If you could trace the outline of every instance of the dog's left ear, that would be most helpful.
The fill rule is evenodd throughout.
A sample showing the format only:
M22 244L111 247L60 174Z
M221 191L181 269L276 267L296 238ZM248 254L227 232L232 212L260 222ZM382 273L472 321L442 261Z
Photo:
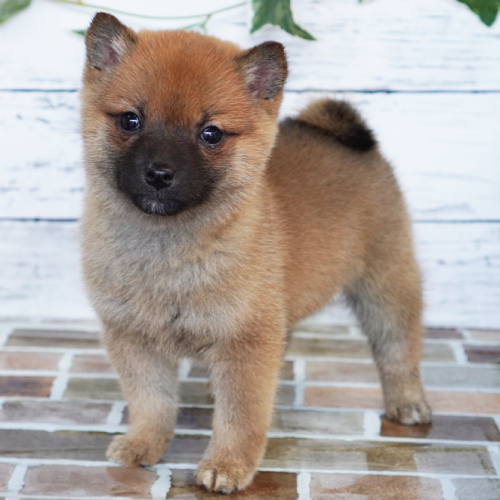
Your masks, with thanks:
M261 99L273 99L283 88L288 73L287 66L287 61L283 45L277 42L270 41L261 44L243 52L237 58L237 63L242 73L246 83L248 91L255 97Z

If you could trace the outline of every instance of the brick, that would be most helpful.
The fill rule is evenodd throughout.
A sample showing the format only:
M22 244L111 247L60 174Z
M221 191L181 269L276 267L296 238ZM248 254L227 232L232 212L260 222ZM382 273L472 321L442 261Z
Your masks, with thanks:
M111 410L111 404L101 403L79 402L73 401L69 402L51 401L6 401L0 411L0 421L23 422L38 422L58 424L85 424L89 425L96 424L105 424L110 410Z
M33 377L11 376L0 376L0 396L7 397L24 397L28 396L33 397L46 397L50 395L52 384L54 379L51 377Z
M500 342L500 330L482 329L470 329L469 332L475 340L489 342Z
M296 388L292 385L279 385L276 399L275 404L281 406L292 406L295 401L295 392Z
M113 436L107 433L89 432L78 432L62 431L54 432L0 429L0 456L12 456L18 458L66 459L85 460L96 460L101 461L106 460L105 452Z
M0 456L11 456L19 458L63 459L105 461L105 452L114 435L109 433L95 432L58 431L54 432L0 429ZM197 463L201 458L210 438L203 436L176 436L171 442L167 451L163 457L163 461L177 463Z
M193 363L188 374L188 377L193 378L204 378L208 379L210 375L208 366L204 364L198 363Z
M94 332L71 330L28 329L16 329L10 336L7 343L8 346L33 346L56 347L85 348L102 348L99 339L98 334Z
M111 365L110 361L108 359L105 355L97 354L81 354L74 356L73 363L70 371L74 373L115 373L115 371Z
M381 389L357 388L320 387L310 386L305 388L304 401L305 406L320 407L342 408L383 410L383 398ZM500 413L500 394L477 393L471 392L451 392L432 390L427 390L426 395L429 403L435 412L472 413L487 413L496 414Z
M324 357L372 358L372 356L366 340L340 340L320 338L298 338L292 337L289 346L287 354L291 356ZM422 359L428 361L454 361L454 357L453 352L450 347L444 344L430 343L424 343L422 353Z
M304 396L304 406L356 409L375 409L379 410L383 409L383 399L381 389L358 388L318 387L314 386L305 387Z
M468 447L427 444L360 442L346 442L335 440L325 440L298 438L269 439L262 467L356 470L439 473L482 475L491 475L496 474L486 448L473 446Z
M212 428L212 418L213 410L209 409L192 407L180 407L178 410L176 426L177 429L191 429L195 430L197 429L208 430ZM123 413L122 424L129 424L129 417L127 407Z
M247 488L236 495L239 498L243 498L249 500L294 500L298 499L296 480L296 475L288 473L262 472L258 472L251 485ZM195 485L195 472L190 470L172 470L172 486L166 498L189 500L202 499L220 499L221 495L207 492Z
M0 464L0 490L5 490L7 486L9 480L14 469L14 466L13 466L9 464Z
M353 499L388 500L442 500L441 487L439 480L426 478L397 476L355 475L331 474L313 474L311 480L311 495L314 500Z
M212 420L213 410L211 409L188 407L181 407L178 411L176 427L184 429L202 429L207 430L212 428Z
M280 374L280 378L283 380L294 380L295 376L294 375L294 365L292 361L284 361L281 370Z
M426 331L426 337L430 339L446 339L459 340L464 338L461 332L455 328L428 328Z
M184 381L179 384L179 391L180 399L181 403L188 404L213 404L214 402L212 395L211 396L210 391L209 382L189 381Z
M162 457L161 461L169 463L188 463L195 464L200 461L207 446L208 446L209 438L204 436L176 436L170 443L166 453Z
M435 343L423 343L422 350L422 361L427 361L455 362L455 358L452 349L448 345Z
M271 431L290 432L305 434L323 434L346 435L358 435L363 433L363 422L364 418L362 413L346 412L310 411L300 409L292 410L284 410L276 409L274 415Z
M496 425L492 418L484 417L473 417L451 416L435 415L432 420L432 424L407 426L392 422L382 417L381 436L435 439L446 440L483 441L500 441L500 434Z
M484 389L491 388L495 389L500 387L500 371L496 368L455 366L445 367L434 367L426 366L422 368L422 377L424 385L427 386L462 388L474 388L476 387Z
M455 487L455 495L457 500L470 500L474 499L487 500L496 500L500 499L500 480L496 479L491 479L484 478L480 479L454 479L453 484Z
M500 394L495 394L468 392L427 391L427 398L429 403L436 412L474 413L483 413L496 414L500 413Z
M124 396L121 391L118 380L114 379L96 379L70 378L67 388L65 392L64 397L68 399L86 399L109 400L123 400Z
M289 344L287 354L295 356L341 357L360 358L364 358L371 357L371 353L368 346L367 342L363 340L345 340L305 338L300 338L292 337Z
M57 370L61 355L56 353L16 352L4 352L0 352L0 369L19 370Z
M177 410L177 418L176 429L192 429L194 430L199 429L208 430L212 428L212 418L213 410L209 408L181 407ZM121 423L125 425L129 423L129 417L128 410L126 407L125 409Z
M469 362L476 363L500 363L500 345L481 346L469 345L465 345L464 348L466 354Z
M313 361L306 364L306 376L308 380L332 381L339 382L353 382L380 383L378 374L374 363L342 363L323 361Z
M28 469L25 479L25 485L22 490L22 494L29 495L33 494L70 497L94 496L112 496L132 498L149 498L151 488L157 477L155 472L141 468L103 467L94 467L41 465L43 466L33 466Z

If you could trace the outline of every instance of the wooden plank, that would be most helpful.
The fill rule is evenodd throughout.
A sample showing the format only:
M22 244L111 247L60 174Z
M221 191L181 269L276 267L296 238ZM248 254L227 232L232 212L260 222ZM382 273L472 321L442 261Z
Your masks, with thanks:
M487 327L494 324L500 327L500 224L483 223L477 224L420 223L415 225L415 237L417 251L423 274L427 310L425 316L430 323L452 326L453 325Z
M415 225L417 249L423 272L426 304L425 319L428 325L451 326L500 327L500 224L419 223ZM93 319L93 313L85 297L80 277L79 262L78 227L77 223L17 222L0 221L0 317L22 317L72 319ZM330 308L321 313L316 321L338 319L345 320L345 314L340 316Z
M213 17L208 24L208 33L248 47L269 39L275 39L285 43L290 61L291 72L288 88L298 90L310 89L335 90L342 89L443 90L499 90L500 22L488 29L463 5L454 0L378 0L361 4L355 0L294 0L293 5L298 22L317 37L316 43L294 38L275 27L267 27L251 36L248 29L250 9L240 8ZM2 66L0 89L23 88L36 89L79 88L84 55L82 38L72 33L72 29L85 29L95 10L69 6L50 0L37 0L26 10L2 25L0 32L0 59ZM146 0L141 2L110 0L101 3L120 9L159 15L170 15L199 13L233 4L235 0L214 0L208 4L201 0L190 0L186 2L162 2L158 0ZM161 29L181 27L193 21L149 21L121 15L122 20L135 28Z
M331 94L324 95L348 100L357 106L377 135L382 150L394 167L408 202L413 218L421 220L467 220L500 218L500 150L497 145L497 139L500 135L500 121L496 118L500 112L500 94L363 94ZM316 97L317 93L287 95L284 112L293 114Z
M429 220L457 220L498 219L500 212L500 168L500 152L496 141L500 134L500 94L337 94L357 104L379 137L382 148L395 167L408 200L414 218ZM79 101L77 93L23 92L0 93L0 128L3 132L3 144L0 183L0 217L45 218L78 218L81 212L83 189L83 175L81 163L81 145L79 133ZM326 95L322 93L286 93L282 115L294 113L312 99Z
M0 190L3 194L0 198L0 217L39 217L62 218L78 216L81 212L84 179L81 161L82 154L79 127L79 102L77 94L36 92L37 93L0 93L0 129L4 131L2 152Z
M94 318L94 313L86 298L80 276L78 228L76 223L13 222L2 221L0 225L0 259L2 263L0 267L0 317L47 318L87 319Z

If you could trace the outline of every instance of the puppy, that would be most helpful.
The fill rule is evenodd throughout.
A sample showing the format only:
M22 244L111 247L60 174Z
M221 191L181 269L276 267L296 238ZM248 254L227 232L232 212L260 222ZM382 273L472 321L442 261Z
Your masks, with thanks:
M288 332L294 323L322 307L338 292L344 292L369 340L381 378L387 417L405 424L428 423L432 413L425 399L419 375L421 340L421 288L406 208L391 169L379 152L374 137L356 111L343 101L319 100L278 126L277 117L288 69L284 49L278 42L267 42L247 50L208 36L181 31L134 32L109 14L98 13L87 32L82 114L87 185L83 227L83 267L89 296L104 326L104 340L128 401L131 423L127 434L115 438L107 452L109 458L126 466L157 463L173 436L177 401L176 383L178 360L184 356L208 362L215 402L212 438L197 471L197 482L211 492L230 493L250 484L263 453Z

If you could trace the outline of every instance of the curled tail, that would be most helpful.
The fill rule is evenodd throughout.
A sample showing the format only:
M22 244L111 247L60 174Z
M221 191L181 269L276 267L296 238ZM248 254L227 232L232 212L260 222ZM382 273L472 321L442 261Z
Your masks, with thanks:
M296 122L316 129L331 136L344 145L349 148L357 151L366 152L375 147L377 143L373 133L368 127L357 111L348 103L344 101L337 101L329 99L322 99L314 102L304 109L294 121Z

